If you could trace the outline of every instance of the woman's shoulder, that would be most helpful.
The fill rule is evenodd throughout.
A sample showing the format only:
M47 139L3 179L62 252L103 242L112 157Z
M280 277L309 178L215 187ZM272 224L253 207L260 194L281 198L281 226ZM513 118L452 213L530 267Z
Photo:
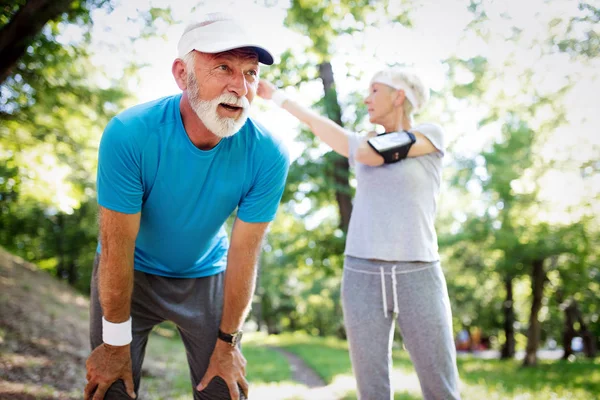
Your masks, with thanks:
M443 128L439 124L431 122L423 122L415 125L411 130L418 132L422 134L429 139L436 148L440 150L441 154L444 154L446 150L446 146L445 133Z
M440 124L433 122L423 122L417 124L413 126L412 130L414 130L424 134L426 134L430 133L436 135L442 135L442 137L445 133L443 128Z

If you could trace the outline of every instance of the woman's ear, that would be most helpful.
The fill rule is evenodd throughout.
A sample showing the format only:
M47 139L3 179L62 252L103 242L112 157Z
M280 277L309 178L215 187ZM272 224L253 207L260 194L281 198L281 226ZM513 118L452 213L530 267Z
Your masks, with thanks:
M401 106L403 104L405 97L405 93L403 89L398 89L400 90L396 90L396 95L394 101L394 106L397 107Z

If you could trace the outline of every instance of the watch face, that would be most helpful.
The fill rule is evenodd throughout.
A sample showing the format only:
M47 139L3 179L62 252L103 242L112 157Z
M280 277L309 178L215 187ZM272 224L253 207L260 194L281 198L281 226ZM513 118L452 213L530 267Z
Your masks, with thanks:
M239 332L234 333L232 339L232 345L237 345L241 340L243 333L242 331L237 331Z

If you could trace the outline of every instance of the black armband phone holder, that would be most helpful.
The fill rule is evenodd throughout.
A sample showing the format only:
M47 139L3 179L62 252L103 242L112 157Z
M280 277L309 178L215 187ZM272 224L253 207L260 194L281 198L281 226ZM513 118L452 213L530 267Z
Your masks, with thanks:
M386 164L397 162L406 158L411 147L416 141L415 135L407 131L400 131L398 132L393 132L380 134L375 137L368 139L369 145L379 154L383 157Z

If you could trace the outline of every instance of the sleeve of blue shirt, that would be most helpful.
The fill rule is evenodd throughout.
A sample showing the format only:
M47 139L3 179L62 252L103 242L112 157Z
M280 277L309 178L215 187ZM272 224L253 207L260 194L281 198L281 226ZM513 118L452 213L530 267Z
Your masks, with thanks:
M107 126L102 136L99 148L97 182L98 205L114 211L130 214L134 214L141 211L143 191L141 168L141 148L135 139L135 133L116 118L113 118Z
M269 222L274 219L285 187L285 183L289 167L289 156L287 150L283 145L279 143L274 148L275 153L272 157L266 156L263 159L263 163L257 172L252 186L248 193L240 202L237 215L243 222L254 223Z

